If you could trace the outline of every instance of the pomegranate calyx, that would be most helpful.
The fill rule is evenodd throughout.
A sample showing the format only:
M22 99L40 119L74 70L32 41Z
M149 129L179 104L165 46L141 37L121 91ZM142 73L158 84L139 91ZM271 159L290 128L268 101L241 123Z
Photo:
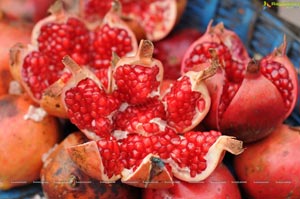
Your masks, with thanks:
M255 74L259 72L260 70L260 66L257 62L257 61L253 59L251 60L250 60L246 68L247 73Z
M154 50L154 46L152 42L149 40L141 40L140 44L139 44L137 56L138 56L141 62L142 63L146 65L149 65L151 63Z
M121 181L124 183L134 186L144 188L169 188L173 186L174 184L173 179L170 173L166 168L162 160L157 156L152 154L148 154L143 160L139 166L133 173L125 168L122 172L122 176Z
M63 2L60 0L58 0L54 2L48 9L48 13L53 14L59 15L60 14L64 13L64 9Z
M121 2L117 0L113 0L111 3L111 8L110 12L118 13L116 14L120 16L122 11L122 6Z
M283 41L281 45L273 51L274 56L282 56L286 55L286 48L287 46L286 35L283 36Z

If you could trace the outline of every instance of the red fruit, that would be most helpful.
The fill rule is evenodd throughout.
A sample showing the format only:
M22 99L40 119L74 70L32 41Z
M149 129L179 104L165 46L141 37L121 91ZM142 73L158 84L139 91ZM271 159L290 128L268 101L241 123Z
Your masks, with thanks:
M55 2L55 0L13 0L15 1L7 0L1 0L0 3L0 9L3 13L7 17L17 21L19 20L22 21L24 20L30 22L36 22L43 18L47 16L48 12L47 13L49 6Z
M33 106L33 102L31 100L25 93L21 95L3 95L0 99L0 148L0 189L5 190L19 186L23 186L39 179L39 175L42 167L42 156L57 143L59 142L61 138L58 121L53 117L44 113L40 109Z
M183 133L188 131L200 123L207 113L210 106L210 98L206 87L202 80L209 77L215 73L217 65L214 62L211 67L201 72L189 72L170 86L164 96L160 96L160 86L162 79L162 67L160 62L152 58L153 48L153 44L148 40L142 40L137 53L135 57L124 57L119 60L115 57L111 81L111 89L106 90L93 74L89 74L87 69L82 69L69 58L65 58L63 62L73 71L73 79L69 80L63 91L62 99L63 99L71 121L76 125L91 139L98 139L102 137L108 137L112 135L124 137L129 133L136 133L145 135L149 135L164 132L167 127L174 129L178 133Z
M71 158L85 173L101 181L112 182L121 178L122 182L138 187L159 188L167 188L173 186L173 176L179 179L189 182L198 182L208 177L214 170L223 158L224 151L228 151L234 154L238 154L243 151L241 142L231 137L225 136L221 136L220 132L213 131L205 132L189 132L182 136L168 129L167 132L146 137L136 134L132 134L123 139L119 140L112 138L101 139L97 141L93 141L80 145L69 147L68 151Z
M32 27L32 25L24 22L14 21L9 20L4 17L2 19L0 15L0 27L1 31L0 38L1 43L0 50L0 80L1 78L0 85L0 95L8 94L9 90L9 86L10 82L14 79L10 73L9 64L9 49L17 42L29 42L30 40L30 35Z
M197 39L202 35L200 31L194 28L187 28L172 33L165 38L159 41L155 42L154 43L155 48L153 56L161 61L164 67L164 79L171 79L175 80L181 76L181 63L184 55L190 45Z
M236 183L234 178L228 169L224 164L220 164L210 176L204 180L199 183L189 183L184 181L178 180L174 185L174 186L168 189L143 189L142 198L145 199L183 199L181 198L190 199L195 199L193 198L202 199L241 199L241 195L238 187Z
M185 8L187 0L170 0L164 1L156 0L144 1L120 0L123 8L122 10L122 14L126 20L132 21L136 24L136 27L142 28L146 35L147 39L154 41L160 40L169 34L179 20ZM81 15L85 18L92 21L102 19L104 15L108 10L112 1L112 0L99 1L95 0L85 0L80 2L81 3L79 7Z
M15 78L20 81L28 92L36 102L43 103L42 97L45 90L67 72L64 67L61 61L64 56L68 55L78 63L90 68L101 80L106 87L110 87L107 84L110 73L109 69L112 57L112 52L116 53L120 56L128 55L135 52L137 48L137 43L133 33L120 18L119 14L120 4L113 4L112 9L106 15L101 24L89 24L78 17L67 13L62 9L62 5L57 3L51 7L52 15L40 21L36 24L32 33L32 40L31 44L27 46L21 45L17 45L12 49L11 58L12 65L11 67Z
M245 142L252 142L261 139L266 136L279 124L285 120L295 106L297 91L297 76L294 67L285 54L286 42L280 47L264 58L258 63L254 63L250 60L242 43L235 33L225 29L221 23L214 27L209 26L206 33L189 48L182 63L182 71L197 70L203 68L202 63L205 63L210 56L209 49L214 48L218 54L219 62L223 67L219 68L216 75L206 80L207 85L211 95L212 101L211 109L203 123L209 128L220 130L222 133L235 136Z
M80 132L74 132L69 135L58 145L54 148L45 156L43 168L41 172L41 179L43 191L44 195L48 198L52 198L63 199L94 198L109 199L113 198L117 199L138 198L139 190L133 187L117 182L112 184L100 183L99 181L88 176L79 169L73 162L70 158L65 148L68 147L86 142L87 138Z
M300 140L299 127L292 127L285 124L281 124L267 137L255 143L248 144L243 154L241 154L234 158L234 166L238 179L247 183L241 183L241 187L250 198L300 198L300 180L299 182L300 168L295 165L300 165L300 153L299 148Z

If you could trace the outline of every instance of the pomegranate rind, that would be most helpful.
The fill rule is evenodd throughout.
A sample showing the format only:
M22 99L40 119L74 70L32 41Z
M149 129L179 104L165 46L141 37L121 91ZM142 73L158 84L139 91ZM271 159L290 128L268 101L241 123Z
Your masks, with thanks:
M207 153L204 157L205 158L207 162L207 166L205 170L193 177L190 176L190 172L189 168L180 168L175 162L171 160L168 162L171 166L173 175L177 178L184 181L191 182L199 182L207 178L217 167L222 161L223 158L226 151L227 151L235 155L241 154L244 150L242 141L238 140L234 137L223 135L219 137L218 138L214 144L210 147Z
M77 166L85 173L91 177L107 183L111 183L121 178L121 176L119 175L115 175L110 178L104 173L104 167L102 163L102 159L97 145L96 141L90 141L83 144L75 145L77 146L66 147L66 151L67 150L70 157Z
M85 173L91 177L101 181L105 183L112 183L120 179L124 183L137 187L146 188L168 188L173 186L173 180L171 175L162 162L158 157L152 154L148 154L143 160L136 170L132 171L125 169L118 175L113 175L110 179L104 172L104 167L102 161L101 155L98 148L96 141L90 141L83 144L75 145L77 146L65 147L69 155L73 162Z
M157 156L152 154L148 154L143 160L136 170L132 172L126 169L122 171L122 177L121 181L124 183L134 186L144 188L168 188L173 186L174 184L172 176L165 166L162 160Z

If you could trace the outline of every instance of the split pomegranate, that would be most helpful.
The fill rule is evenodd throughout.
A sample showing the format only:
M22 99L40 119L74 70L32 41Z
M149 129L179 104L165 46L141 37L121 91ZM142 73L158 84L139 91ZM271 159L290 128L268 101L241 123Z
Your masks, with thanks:
M200 31L194 28L187 28L174 32L173 32L165 38L159 41L155 42L154 43L155 48L153 57L161 61L164 67L164 79L171 79L175 80L179 78L181 75L181 63L184 55L186 51L192 43L198 39L202 34Z
M299 176L300 170L298 166L300 163L299 145L300 141L299 127L292 127L285 124L281 124L267 137L257 142L246 145L246 149L243 154L234 157L234 168L239 180L245 182L241 184L241 187L247 196L254 199L259 198L300 198L300 185Z
M241 41L234 32L225 29L223 24L219 24L214 27L210 24L205 34L191 45L189 49L186 53L182 63L182 71L185 72L191 70L201 70L203 65L211 56L209 53L210 49L215 49L219 58L219 62L222 66L218 70L216 75L206 80L206 83L210 92L212 100L212 106L204 122L207 128L220 130L222 133L235 136L245 142L252 142L261 139L266 136L279 124L284 121L294 108L296 102L297 90L297 76L294 67L288 58L285 53L286 45L286 41L278 48L258 62L250 61L246 50Z
M30 40L30 34L32 29L32 25L24 22L18 21L13 21L8 19L4 16L0 16L0 27L1 31L0 38L1 43L0 50L0 80L1 78L0 85L0 95L3 95L8 93L9 91L9 87L10 83L13 79L12 75L10 74L9 63L9 49L17 42L29 42Z
M98 139L104 137L110 137L111 135L124 137L129 133L136 133L146 135L156 134L162 132L168 127L173 129L178 133L183 133L188 131L200 123L207 113L210 106L210 98L206 87L202 80L214 75L215 71L218 66L215 62L207 69L200 72L189 72L172 85L165 94L164 96L160 96L160 86L162 79L163 68L160 62L152 58L153 48L153 44L148 40L142 40L136 56L130 57L116 58L111 80L112 90L106 90L97 79L84 68L84 70L73 61L66 57L63 62L74 74L72 79L67 84L64 89L62 96L71 121L91 139Z
M204 180L199 183L190 183L179 180L174 184L174 186L168 189L143 189L142 198L145 199L183 199L183 198L187 199L191 199L195 198L200 199L241 199L241 194L237 185L234 178L227 167L223 164L220 164L210 176Z
M85 173L92 177L105 182L113 182L120 179L125 183L134 186L148 188L167 188L174 185L173 176L181 180L189 182L198 182L208 177L215 169L222 160L225 150L237 155L243 151L242 142L228 136L222 136L220 132L215 131L203 132L190 132L186 133L182 136L173 131L169 131L146 137L136 134L129 134L125 139L117 140L112 137L96 141L92 141L76 146L68 147L68 151L71 158Z
M120 18L120 5L114 1L111 10L106 14L104 19L101 24L88 24L77 16L67 13L58 2L52 6L50 10L53 13L48 17L43 19L36 24L32 32L32 40L30 45L16 45L11 51L11 67L12 73L16 79L22 83L28 93L30 93L33 99L39 104L45 102L42 98L45 90L62 76L69 72L64 70L64 66L61 61L64 56L69 55L78 63L90 68L101 80L104 86L107 86L110 65L112 57L112 51L121 56L129 55L136 52L137 46L136 38L133 33L129 28ZM63 78L68 79L68 77Z
M139 194L139 190L131 186L126 185L119 182L111 184L100 183L100 182L88 176L79 169L73 162L68 155L65 147L81 144L87 141L87 138L80 132L74 132L69 135L58 145L49 151L49 154L45 155L43 167L41 171L41 179L43 191L44 195L48 198L53 198L62 199L69 198L67 199L88 198L95 198L108 199L115 198L117 199L138 198Z
M45 153L57 143L59 142L61 137L58 122L55 117L43 114L44 112L38 108L34 108L33 103L29 97L25 94L20 95L3 95L0 99L0 154L1 152L0 161L0 189L5 190L19 186L23 186L39 179L40 171L42 167L42 155Z
M167 36L173 29L175 25L179 20L183 13L185 9L187 1L185 0L167 0L163 1L159 0L142 1L124 0L120 0L123 8L122 11L122 15L127 21L131 21L131 24L137 24L130 27L137 27L142 30L146 34L146 38L150 40L155 41L159 40ZM80 2L79 9L82 17L90 21L101 20L109 8L111 3L114 0L97 1L99 0L84 0Z

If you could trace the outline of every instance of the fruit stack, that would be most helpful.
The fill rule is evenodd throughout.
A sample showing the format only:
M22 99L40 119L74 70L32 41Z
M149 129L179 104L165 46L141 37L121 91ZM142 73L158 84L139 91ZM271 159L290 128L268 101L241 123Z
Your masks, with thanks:
M141 1L109 0L104 1L90 0L22 0L18 1L1 1L2 48L0 95L0 154L0 198L178 198L300 198L300 182L298 165L300 161L297 148L300 142L297 104L298 98L298 84L296 47L299 41L294 33L283 28L274 38L281 37L276 46L270 46L267 41L255 42L262 37L259 33L250 38L250 30L261 30L271 23L260 24L266 16L278 18L269 11L253 12L262 6L254 1L245 1L242 8L234 1L227 1L232 4L231 13L222 1L212 1L205 6L201 0L161 0ZM233 10L247 19L237 27Z

